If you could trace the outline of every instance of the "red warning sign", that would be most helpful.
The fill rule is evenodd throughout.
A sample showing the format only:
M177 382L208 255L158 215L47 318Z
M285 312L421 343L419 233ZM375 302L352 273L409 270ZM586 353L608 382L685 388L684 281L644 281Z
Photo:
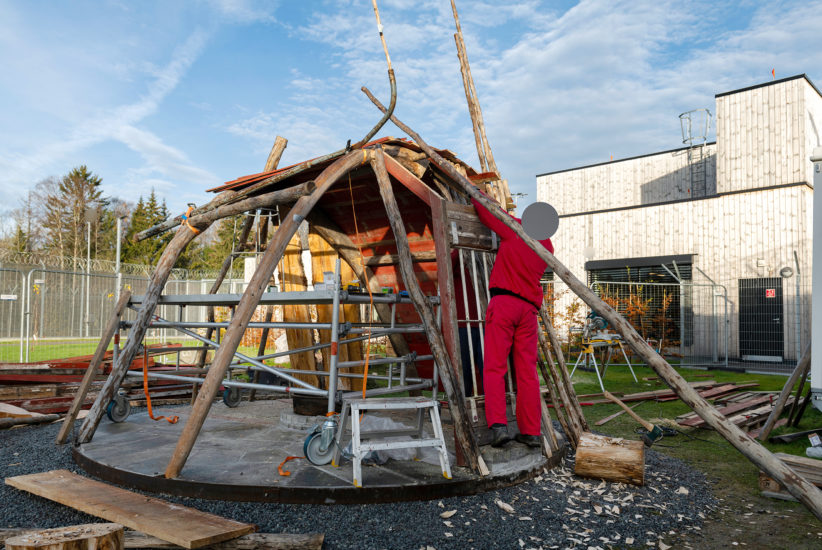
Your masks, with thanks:
M776 294L775 289L766 289L765 296L767 298L775 298L776 296Z

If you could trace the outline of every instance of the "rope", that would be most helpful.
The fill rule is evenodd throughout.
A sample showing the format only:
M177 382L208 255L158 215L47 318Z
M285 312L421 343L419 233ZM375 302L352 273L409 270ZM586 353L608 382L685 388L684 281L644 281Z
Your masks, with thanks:
M284 476L290 476L291 472L283 469L283 467L288 461L296 459L304 459L304 456L287 456L278 466L278 471L279 475Z
M369 281L366 265L360 244L360 238L353 194L353 190L350 172L348 174L348 182L355 232L356 244L360 257L363 270L363 276L365 280L365 285L370 299L368 314L368 334L369 338L366 341L366 352L363 376L362 391L362 397L365 398L366 392L370 356L371 342L371 336L374 300ZM363 162L365 162L366 155L366 151L363 149L364 158Z
M179 416L169 416L171 417L161 416L155 417L153 413L149 391L147 371L148 367L148 350L144 346L143 378L143 386L149 417L153 420L158 421L164 419L171 424L175 424L179 421Z
M200 231L191 225L188 220L190 216L194 209L194 206L189 206L186 212L181 215L182 220L181 225L188 227L195 235L199 235ZM236 226L235 229L236 231Z

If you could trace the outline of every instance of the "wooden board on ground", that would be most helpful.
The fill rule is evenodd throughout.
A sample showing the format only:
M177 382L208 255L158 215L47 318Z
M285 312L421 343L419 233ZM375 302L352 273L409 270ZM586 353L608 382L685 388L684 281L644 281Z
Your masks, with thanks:
M250 533L256 529L254 525L238 522L122 489L83 477L66 470L57 470L49 472L6 478L6 484L104 519L115 522L187 548L198 548Z
M115 550L123 548L124 532L122 525L115 523L93 523L73 526L31 531L5 539L6 550L32 550L36 549L53 550L81 550L104 549Z

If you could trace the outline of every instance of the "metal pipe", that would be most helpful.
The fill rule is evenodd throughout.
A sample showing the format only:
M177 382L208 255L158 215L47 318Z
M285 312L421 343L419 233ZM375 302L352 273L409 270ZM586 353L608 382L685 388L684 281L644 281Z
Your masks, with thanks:
M373 359L369 360L369 366L390 365L415 361L424 361L433 359L433 355L416 356L415 352L407 355L398 357L388 357L380 359ZM338 362L338 368L345 368L356 367L365 365L365 360L360 360L356 361Z
M116 304L119 300L122 285L121 262L121 251L122 229L122 217L118 216L116 222L116 246L115 269L116 280L115 291L115 302Z
M477 397L476 364L474 354L473 339L472 330L473 326L470 322L466 322L466 336L469 354L469 364L472 382L472 395ZM466 317L470 317L470 311L467 292L466 275L464 263L464 252L460 249L458 253L460 276L463 298L464 310ZM461 341L460 345L464 345ZM459 325L458 330L459 333Z
M419 390L432 388L433 384L433 380L426 380L421 383L403 386L402 385L391 388L379 388L368 390L365 393L366 397L370 397L382 395L388 395L400 392ZM355 391L342 394L342 399L362 397L362 392Z
M340 258L336 257L335 266L333 292L331 333L331 341L329 365L328 406L327 413L333 413L336 409L336 400L337 383L339 329L339 316L341 284L340 275L341 267Z
M241 382L233 380L223 380L222 385L230 387L234 387L267 391L273 391L301 395L326 396L326 390L299 388L295 388L288 386L278 386ZM195 377L149 372L148 377L153 378L179 381L189 383L202 384L205 379ZM132 377L138 377L142 378L142 373L128 371L126 375Z
M90 312L90 270L91 266L90 262L91 246L91 221L87 221L87 254L86 277L86 287L85 304L85 337L89 338Z
M330 376L330 373L326 371L312 370L295 370L290 371L296 374L306 374L326 377ZM342 378L357 379L363 379L365 374L359 373L346 373L338 372L338 377ZM391 380L391 377L384 375L374 375L369 373L368 378L370 380ZM408 381L414 383L422 383L428 379L414 378L409 378ZM354 392L360 396L362 392ZM253 366L251 370L255 370ZM399 386L394 386L395 388Z
M235 350L234 355L242 360L258 367L287 381L307 389L316 389L315 387L294 377L287 374L281 369L270 366L236 351ZM219 343L213 341L178 326L174 326L174 323L169 323L170 328L173 328L180 332L218 349L220 347ZM169 322L155 315L155 319L160 319L161 322L167 323Z

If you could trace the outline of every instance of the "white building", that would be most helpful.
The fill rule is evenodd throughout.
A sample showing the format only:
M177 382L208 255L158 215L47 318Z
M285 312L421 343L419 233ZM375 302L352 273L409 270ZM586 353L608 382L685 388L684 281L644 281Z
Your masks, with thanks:
M716 141L615 161L537 175L537 198L552 203L560 214L560 227L554 239L558 244L558 256L578 277L603 281L629 280L647 284L640 290L649 296L654 287L647 282L676 283L677 276L687 285L675 289L676 324L683 355L721 361L727 354L731 361L793 362L809 340L813 184L811 151L819 145L822 128L822 94L804 74L716 95L715 119Z

